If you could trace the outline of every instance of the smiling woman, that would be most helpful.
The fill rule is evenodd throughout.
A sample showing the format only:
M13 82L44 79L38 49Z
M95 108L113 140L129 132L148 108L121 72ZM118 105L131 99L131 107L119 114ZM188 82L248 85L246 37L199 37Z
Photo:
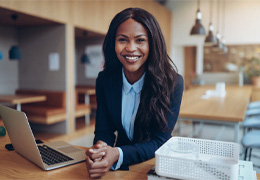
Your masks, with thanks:
M119 169L127 170L129 165L139 163L147 160L153 158L156 150L171 137L171 133L174 127L178 117L182 97L183 87L183 79L177 72L175 65L168 55L166 49L165 41L158 23L154 16L142 9L138 8L128 8L117 14L113 19L109 27L103 46L103 51L105 59L105 66L103 71L99 73L96 83L96 89L97 105L95 131L94 145L86 151L86 162L89 174L91 178L103 176L110 169L114 170ZM116 139L115 132L118 134Z

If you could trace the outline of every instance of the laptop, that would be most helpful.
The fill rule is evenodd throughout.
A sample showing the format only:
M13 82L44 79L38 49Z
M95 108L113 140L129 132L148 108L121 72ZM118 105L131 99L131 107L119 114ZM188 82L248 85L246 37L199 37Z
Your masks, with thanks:
M45 170L50 170L77 163L85 161L85 150L80 149L73 146L63 141L50 142L38 144L36 144L32 131L25 113L2 105L0 105L0 115L3 121L8 133L9 137L16 152L32 162L41 168Z

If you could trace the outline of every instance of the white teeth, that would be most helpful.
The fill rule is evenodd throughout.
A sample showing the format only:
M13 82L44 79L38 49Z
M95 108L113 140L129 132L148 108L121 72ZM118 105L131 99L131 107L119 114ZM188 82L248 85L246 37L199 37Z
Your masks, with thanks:
M130 57L126 56L125 58L131 60L137 60L139 58L137 57Z

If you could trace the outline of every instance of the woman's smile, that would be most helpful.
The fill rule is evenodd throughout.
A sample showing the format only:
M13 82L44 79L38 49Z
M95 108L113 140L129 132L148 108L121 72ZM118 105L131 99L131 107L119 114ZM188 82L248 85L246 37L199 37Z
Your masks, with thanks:
M138 55L123 55L123 56L126 60L127 61L130 63L134 63L140 59L142 57Z

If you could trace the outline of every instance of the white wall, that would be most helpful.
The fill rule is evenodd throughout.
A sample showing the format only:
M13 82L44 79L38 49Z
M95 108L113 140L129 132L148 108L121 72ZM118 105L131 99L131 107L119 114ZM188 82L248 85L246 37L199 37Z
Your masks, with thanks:
M176 64L178 68L180 73L183 74L184 68L184 61L183 46L197 46L197 68L196 70L197 74L201 74L203 70L203 48L205 36L199 37L194 36L190 36L190 31L195 22L196 13L197 9L197 0L169 0L166 5L173 12L172 23L172 30L171 57ZM225 8L224 35L227 45L242 44L260 44L260 34L259 36L260 28L260 0L224 0L225 4ZM208 32L209 17L210 1L208 0L200 0L200 9L202 13L202 23L207 32ZM213 23L216 33L217 27L217 2L218 1L214 0L213 15ZM221 34L223 30L221 27L222 23L220 18L220 26L219 29Z
M19 30L19 40L21 47L22 55L22 59L19 65L19 88L32 89L52 90L65 91L66 87L66 83L65 60L65 25L51 25L53 26L48 26L26 27ZM49 70L49 53L59 53L59 70L53 71Z
M0 61L0 94L14 94L16 89L18 88L18 61L10 60L9 59L9 49L10 49L12 45L18 45L18 34L16 29L12 27L2 27L4 26L0 27L0 50L2 53L2 58Z

